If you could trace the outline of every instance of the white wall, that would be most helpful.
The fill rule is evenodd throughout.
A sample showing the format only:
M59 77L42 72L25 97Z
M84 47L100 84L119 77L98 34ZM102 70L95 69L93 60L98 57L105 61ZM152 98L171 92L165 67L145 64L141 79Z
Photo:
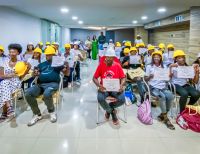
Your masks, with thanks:
M71 38L70 33L70 29L68 28L62 27L61 30L62 37L61 40L61 45L64 46L64 44L69 43L70 43L70 36Z
M26 49L26 44L29 42L33 42L35 46L40 40L41 42L41 21L39 18L33 17L28 15L14 10L6 7L1 7L0 5L0 44L2 44L5 48L7 52L7 48L10 43L20 43L23 47L23 51L27 50Z

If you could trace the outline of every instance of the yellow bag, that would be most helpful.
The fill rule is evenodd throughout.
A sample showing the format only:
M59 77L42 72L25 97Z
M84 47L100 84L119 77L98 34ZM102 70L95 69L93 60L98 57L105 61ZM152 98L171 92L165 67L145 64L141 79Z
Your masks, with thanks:
M132 69L128 70L128 74L127 72L129 78L132 79L134 79L136 77L144 77L145 73L141 68L136 68L138 69Z

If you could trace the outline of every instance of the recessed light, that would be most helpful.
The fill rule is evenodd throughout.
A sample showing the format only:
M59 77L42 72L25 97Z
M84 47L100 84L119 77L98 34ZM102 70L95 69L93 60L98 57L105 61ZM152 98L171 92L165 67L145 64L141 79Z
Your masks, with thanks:
M79 18L76 16L72 16L72 20L77 20Z
M60 12L61 11L63 13L68 13L69 11L69 9L65 8L61 8Z
M83 21L78 21L79 24L83 24Z
M162 7L164 8L160 8L157 10L159 13L163 13L166 12L166 8Z
M134 24L137 24L138 22L139 21L135 20L131 22Z
M148 19L148 17L146 16L142 16L141 19L144 20Z

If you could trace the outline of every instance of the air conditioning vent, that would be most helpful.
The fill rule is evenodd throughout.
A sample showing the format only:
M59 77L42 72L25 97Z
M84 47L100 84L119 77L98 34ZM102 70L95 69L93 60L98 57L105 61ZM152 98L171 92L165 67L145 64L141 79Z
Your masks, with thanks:
M175 22L179 22L183 21L183 16L181 15L179 15L175 17Z

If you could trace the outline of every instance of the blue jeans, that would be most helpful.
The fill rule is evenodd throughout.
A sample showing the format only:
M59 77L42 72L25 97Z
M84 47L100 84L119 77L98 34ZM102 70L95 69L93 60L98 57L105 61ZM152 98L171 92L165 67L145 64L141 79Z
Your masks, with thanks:
M166 113L170 110L172 102L173 102L174 98L174 96L171 91L170 91L166 89L161 90L156 88L151 88L151 92L153 96L158 97L160 104L160 106L162 113Z
M98 103L100 103L101 107L109 113L113 113L112 112L114 109L115 108L122 106L125 102L125 97L124 93L112 92L102 92L98 91L98 97L97 95ZM113 98L117 99L117 101L113 103L109 103L109 105L106 101L106 99L108 96L115 97Z
M36 98L42 94L43 94L43 100L45 103L47 107L49 113L50 113L54 112L55 108L54 107L52 95L59 89L59 83L53 82L49 83L46 83L35 85L27 89L27 92L26 90L25 95L26 99L32 110L35 115L40 115L41 113L39 109L38 104Z
M193 87L189 85L182 86L178 85L175 84L176 90L176 91L180 96L179 104L180 106L180 112L182 112L185 108L187 101L189 95L191 97L189 103L189 105L191 105L195 104L198 100L200 96L200 92L199 92Z

